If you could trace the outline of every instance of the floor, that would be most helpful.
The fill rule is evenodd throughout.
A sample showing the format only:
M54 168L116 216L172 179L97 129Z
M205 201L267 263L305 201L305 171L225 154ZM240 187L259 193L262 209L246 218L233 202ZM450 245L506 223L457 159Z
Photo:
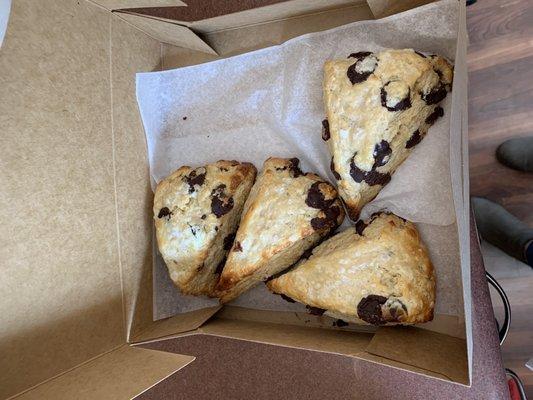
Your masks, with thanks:
M509 138L533 135L533 0L480 0L467 8L467 21L470 41L468 61L469 69L469 118L471 195L486 197L503 205L511 212L531 226L533 222L533 175L514 171L499 164L493 155L498 144ZM486 269L494 275L507 292L512 306L512 320L510 333L502 348L505 366L517 372L526 386L528 397L533 400L533 372L524 365L533 355L533 269L509 257L498 249L487 243L481 243ZM492 297L497 316L501 314L502 308L497 297Z

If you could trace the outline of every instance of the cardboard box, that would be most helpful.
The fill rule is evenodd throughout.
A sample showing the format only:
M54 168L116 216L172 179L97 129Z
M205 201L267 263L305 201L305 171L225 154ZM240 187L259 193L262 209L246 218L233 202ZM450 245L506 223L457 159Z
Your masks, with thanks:
M202 9L189 8L174 0L81 0L36 2L17 0L12 5L8 28L0 54L0 117L4 140L2 155L2 264L0 324L0 398L45 399L132 398L194 360L193 356L140 349L134 345L164 338L209 335L274 344L364 359L468 386L471 360L470 287L468 243L461 243L465 318L443 316L432 323L431 330L416 328L384 328L377 331L357 332L319 328L291 314L213 307L154 322L152 316L152 201L144 135L135 97L135 73L190 65L269 46L308 32L318 31L359 20L378 18L423 3L418 1L392 2L384 0L352 1L345 0L229 1ZM454 197L459 237L469 237L466 122L462 113L452 119L452 165L457 186L464 188ZM466 108L466 39L464 3L458 7L459 29L453 102L459 110Z

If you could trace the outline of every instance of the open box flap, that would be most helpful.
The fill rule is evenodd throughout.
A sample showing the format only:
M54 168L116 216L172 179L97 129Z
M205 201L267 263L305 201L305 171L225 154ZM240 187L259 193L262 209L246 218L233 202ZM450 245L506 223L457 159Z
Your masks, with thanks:
M427 330L410 327L381 327L375 334L366 350L367 352L378 356L439 374L450 380L467 385L469 381L467 357L465 357L466 351L466 341L461 339Z
M238 29L228 29L205 34L205 38L221 57L227 57L283 43L288 40L306 33L326 30L356 21L372 19L372 14L366 3L361 3L353 6L338 8L311 14L242 27ZM198 64L216 59L213 55L197 52L191 50L163 44L163 53L162 58L164 70Z
M372 336L370 333L357 333L340 330L335 330L271 323L214 318L194 333L205 334L276 345L317 351L321 351L343 355L355 356L366 348Z
M128 8L145 7L163 7L182 6L186 6L186 4L179 0L88 0L107 9L111 11L112 10Z
M61 375L39 385L20 395L15 397L18 400L69 400L73 399L82 400L105 399L128 400L133 398L156 384L193 361L194 357L133 347L126 344L117 349L89 361Z
M171 44L179 47L183 47L198 51L213 54L217 54L208 44L189 28L181 25L155 19L144 16L121 12L114 12L118 16L153 38L163 43Z
M218 306L216 307L211 307L185 313L169 318L153 322L149 327L135 336L131 337L131 342L136 344L185 332L191 331L197 329L216 313L222 306Z
M188 7L130 8L120 11L126 11L130 13L146 16L164 21L170 21L190 27L196 31L205 33L274 21L291 17L323 11L328 9L354 6L358 4L366 4L365 0L268 0L244 2L240 0L214 1L209 2L193 0L188 0Z
M373 14L376 19L385 17L405 11L433 2L435 0L366 0Z

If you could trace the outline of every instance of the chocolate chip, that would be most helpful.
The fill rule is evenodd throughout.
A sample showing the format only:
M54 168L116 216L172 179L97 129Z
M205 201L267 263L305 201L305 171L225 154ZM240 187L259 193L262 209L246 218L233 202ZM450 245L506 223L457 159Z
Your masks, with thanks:
M370 52L360 52L358 53L352 53L349 57L356 58L356 62L350 66L347 70L347 76L350 81L352 85L366 81L370 75L374 72L377 67L378 61L376 57Z
M356 58L357 60L361 60L374 53L366 51L363 51L361 52L352 53L347 57L350 58Z
M334 161L333 156L331 159L330 168L334 176L337 180L340 180L341 178L340 174L336 171L334 165Z
M296 301L289 297L283 294L280 294L281 298L288 302L292 303L296 303Z
M387 82L381 89L381 103L383 107L387 108L388 111L401 111L407 109L411 107L410 92L410 87L409 89L406 97L398 102L394 105L392 106L388 106L388 101L386 89L385 88L392 82Z
M203 214L201 217L202 220L205 220L207 216L206 214Z
M427 57L423 54L417 51L414 51L414 53L415 53L421 57L424 58L425 58Z
M376 295L369 295L361 300L357 306L358 317L364 321L370 324L375 325L380 325L386 322L383 318L382 310L381 306L387 301L387 297Z
M196 237L196 235L198 228L193 226L188 223L187 224L189 227L191 231L192 235Z
M373 169L369 171L365 171L356 166L354 161L352 160L350 164L350 174L354 181L359 183L365 181L369 186L380 185L384 186L389 183L391 179L390 173L381 173Z
M408 140L405 145L405 148L409 148L408 149L413 147L420 143L423 137L422 136L420 133L421 132L417 129L411 136Z
M318 231L328 229L334 229L337 225L337 219L341 212L340 208L336 206L331 207L325 210L321 210L322 216L316 217L311 219L310 223L314 230Z
M169 208L168 207L164 207L162 208L161 208L158 214L158 218L160 219L164 217L169 217L166 219L170 220L170 217L172 214Z
M228 234L224 239L224 244L223 246L224 250L230 250L233 244L234 239L236 234L234 233L230 234Z
M381 166L385 165L389 161L392 150L388 142L384 140L380 141L382 142L376 144L373 152L373 156L375 160L374 164L372 168L374 169Z
M421 93L421 97L424 102L428 105L432 105L436 104L440 102L446 97L447 93L446 87L441 83L440 83L436 87L432 88L429 93Z
M309 207L324 210L330 207L334 201L334 198L327 200L326 199L320 187L320 185L326 186L327 184L320 182L314 182L309 189L307 195L305 202Z
M322 122L322 138L325 142L326 141L330 139L330 136L329 123L327 119L324 119Z
M442 107L438 106L437 106L431 114L426 118L425 123L429 125L433 125L436 121L436 120L444 115L444 111Z
M333 322L333 326L340 327L344 327L349 325L350 324L341 319L337 319L337 320Z
M187 120L187 116L185 116L181 119L186 120Z
M233 252L242 252L243 250L240 242L239 241L235 241L233 248Z
M291 172L293 177L295 178L304 175L302 171L300 170L299 165L300 160L297 158L292 158L289 160L290 166L289 164L289 169Z
M233 197L227 196L225 192L226 185L222 184L213 190L211 194L212 198L211 203L211 208L216 217L219 218L224 215L231 211L234 205Z
M326 310L320 308L307 305L306 307L308 311L310 314L319 316L323 315Z
M193 193L195 189L194 185L202 186L205 180L206 172L205 168L201 167L190 172L188 176L186 176L183 178L187 183L189 186L189 193Z
M216 274L220 274L223 270L226 260L225 258L220 261L220 262L217 266L214 272Z
M356 223L355 228L358 235L362 236L365 229L368 225L362 220L358 220Z

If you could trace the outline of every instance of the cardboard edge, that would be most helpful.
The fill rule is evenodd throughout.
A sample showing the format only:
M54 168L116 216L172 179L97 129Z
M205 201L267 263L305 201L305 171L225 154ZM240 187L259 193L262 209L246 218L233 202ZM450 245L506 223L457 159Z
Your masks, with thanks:
M188 365L195 360L195 357L149 349L138 348L124 344L110 351L93 358L81 364L8 399L34 400L65 400L73 398L84 400L106 396L116 399L131 399L150 389L165 379Z
M466 340L437 332L409 327L394 328L388 327L382 327L375 334L366 349L367 353L395 362L413 367L418 370L431 372L444 377L450 382L469 387L468 363L463 354L466 350ZM433 347L436 342L440 343L440 347ZM459 360L465 361L463 365ZM447 363L448 359L452 362Z
M155 321L149 326L140 332L136 334L131 335L129 343L135 345L157 340L162 340L169 337L196 330L206 323L210 319L223 307L221 306L215 306L213 307L205 308L177 315L166 319Z
M186 26L148 17L148 16L126 12L119 10L111 12L116 16L133 26L147 35L161 42L210 54L217 54L215 50L205 41L201 38L192 30Z

